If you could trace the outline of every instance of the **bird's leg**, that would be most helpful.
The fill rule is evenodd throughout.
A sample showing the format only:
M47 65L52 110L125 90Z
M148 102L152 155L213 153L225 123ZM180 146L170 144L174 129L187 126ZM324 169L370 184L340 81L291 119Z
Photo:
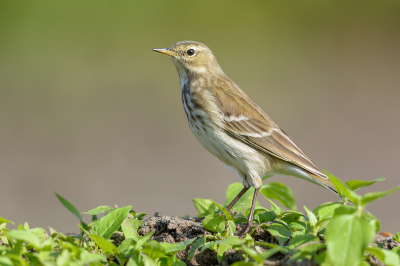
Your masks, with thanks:
M228 212L234 205L243 195L249 188L250 187L244 187L234 199L228 206L227 208ZM205 217L188 217L184 219L191 220L198 222L204 220Z
M227 209L229 212L230 210L243 195L249 188L250 187L244 187L239 193L228 206Z
M242 229L238 235L238 236L242 236L246 234L249 230L252 224L253 218L256 202L256 201L260 188L256 188L254 192L252 203L249 215L246 226Z

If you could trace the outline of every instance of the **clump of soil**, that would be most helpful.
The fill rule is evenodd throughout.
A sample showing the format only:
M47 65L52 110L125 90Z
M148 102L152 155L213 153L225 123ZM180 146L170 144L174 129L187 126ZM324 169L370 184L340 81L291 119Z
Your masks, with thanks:
M400 247L400 243L393 239L392 237L388 236L383 236L379 234L377 234L374 238L374 242L379 246L385 249L391 250L392 249L395 247ZM369 263L373 266L384 266L386 265L374 256L371 256L369 259Z
M155 213L154 217L149 218L138 231L140 235L145 235L153 231L156 233L150 238L159 242L176 243L188 240L192 238L199 237L206 235L212 235L215 234L203 228L201 221L197 221L193 219L175 217L162 215L161 213ZM198 250L190 261L187 259L191 244L186 249L178 252L176 256L188 265L198 266L207 265L230 265L237 261L243 260L243 252L230 249L225 254L225 258L222 262L218 263L216 251L207 250L202 253ZM304 260L298 263L295 263L286 261L282 264L278 262L284 257L280 254L278 254L268 260L270 260L271 265L287 265L308 266L318 266L313 260ZM381 235L375 235L375 243L386 249L391 249L394 247L400 247L400 244L391 237L385 237ZM256 240L271 243L277 243L273 236L263 229L259 227L251 236ZM385 266L382 262L372 255L369 260L369 263L374 266ZM257 247L261 253L265 250L261 247L257 246ZM237 226L236 231L237 233L242 229Z
M204 229L202 225L201 221L197 221L193 219L188 219L170 216L165 216L160 213L156 212L154 216L145 221L145 223L139 230L139 235L145 235L153 231L155 232L151 238L159 242L175 243L185 241L192 238L205 235L211 235L212 233Z
M374 241L377 245L382 247L382 248L390 250L394 248L395 247L400 247L400 243L393 239L392 237L388 236L383 236L379 234L377 234L374 239Z
M165 216L160 213L155 213L154 217L152 217L145 221L144 225L138 231L140 235L145 235L153 231L155 232L151 239L153 239L159 242L175 243L185 241L197 237L205 235L212 235L212 233L204 229L201 222L187 219L169 216ZM217 257L215 251L207 250L201 254L199 250L189 262L187 258L189 250L191 246L190 244L186 249L178 252L177 257L182 260L188 265L218 265Z
M155 232L151 239L153 239L159 242L175 243L185 241L189 239L206 235L212 235L215 234L203 228L201 221L197 221L192 219L182 218L169 216L165 216L157 212L154 216L145 221L144 225L138 230L140 235L145 235L153 231ZM198 250L190 261L187 259L191 244L186 249L177 253L177 257L183 261L188 265L198 266L207 265L230 265L237 261L243 260L243 252L238 252L232 249L228 250L225 255L225 259L220 263L218 263L216 251L208 250L201 252ZM261 228L258 228L252 235L256 241L263 241L271 243L276 243L275 239L266 231ZM272 258L279 261L281 255ZM242 229L238 226L236 230L237 233ZM261 252L265 250L261 247L259 247ZM305 265L316 265L314 264L302 264Z

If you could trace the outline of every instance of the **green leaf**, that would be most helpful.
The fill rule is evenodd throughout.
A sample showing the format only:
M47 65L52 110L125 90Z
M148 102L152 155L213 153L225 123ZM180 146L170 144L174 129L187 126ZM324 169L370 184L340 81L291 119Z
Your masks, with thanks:
M7 257L12 261L13 265L24 266L28 266L28 263L21 257L14 254L8 254ZM39 253L35 256L28 252L27 251L24 255L29 259L30 265L35 265L35 266L40 264L40 260L38 258L41 253Z
M66 249L65 249L61 251L61 253L57 258L56 263L57 261L57 266L68 266L71 261L71 257L70 252Z
M216 209L216 208L212 200L209 199L195 198L193 200L194 205L198 212L199 212L197 216L199 217L203 217L214 213Z
M100 219L96 224L93 229L93 233L106 239L109 239L116 230L120 227L124 220L127 216L132 206L127 206L122 208L116 209L111 212L110 212Z
M268 174L266 175L261 178L262 180L263 181L275 175L273 174Z
M233 220L228 220L227 222L226 231L226 235L224 236L234 236L236 229L236 225Z
M234 221L235 225L236 224L246 223L247 221L247 217L245 215L241 214L236 214L233 221Z
M292 192L290 188L285 185L285 184L277 182L270 182L272 183L268 183L261 186L260 193L264 195L266 197L272 199L278 200L281 204L290 209L296 210L296 205L294 197Z
M224 245L220 245L218 246L217 257L217 258L219 264L224 258L224 254L228 249L232 248L232 245L226 244Z
M291 250L293 250L300 245L308 242L319 241L319 239L318 237L308 233L301 235L292 238L289 242L288 248ZM307 246L302 248L301 249L301 250L311 252L315 250L315 247L311 246Z
M282 216L281 220L285 221L288 224L297 221L299 221L301 217L303 217L305 216L301 213L295 211L293 212L284 212L282 215Z
M148 243L148 241L155 232L153 231L148 234L139 238L136 243L135 248L138 249L143 246L147 241Z
M356 212L357 210L355 206L341 206L337 208L334 211L334 217L339 215L346 214L352 214Z
M167 258L162 258L157 260L158 265L161 266L186 266L186 263L185 263L177 258L176 256L170 256Z
M343 206L341 203L342 202L337 202L333 203L327 202L329 203L325 203L317 207L313 210L313 215L314 213L317 220L319 224L320 223L323 221L328 220L332 218L334 214L336 209Z
M206 244L206 236L202 236L195 241L192 246L188 252L188 260L190 261L194 256L197 250L202 246Z
M313 228L314 229L317 223L317 221L316 217L313 212L312 212L305 206L303 206L307 214L308 220L310 224L311 228Z
M385 265L390 266L399 266L400 264L399 256L394 252L390 250L387 250L383 249L373 246L369 246L367 249L369 252L375 256L385 264Z
M375 217L371 214L369 213L363 212L361 215L363 219L370 221L371 221L371 223L375 225L375 234L377 234L379 232L380 228L380 221Z
M254 249L251 249L247 247L242 247L243 251L249 255L255 260L259 263L256 265L263 265L263 262L268 258L279 252L283 254L287 254L289 250L285 247L279 246L275 244L262 242L257 242L257 245L260 246L268 247L268 249L260 254Z
M288 225L290 228L298 230L305 231L307 227L305 223L301 221L296 221L292 222L289 224Z
M3 251L8 251L12 249L9 247L5 247L7 246L0 245L0 253Z
M340 202L337 202L333 203L326 203L319 206L314 209L313 212L315 215L318 222L317 223L317 229L319 232L323 230L328 225L330 221L333 217L336 209L343 207L342 203Z
M256 242L257 247L258 246L262 246L267 247L270 249L278 249L282 254L286 254L289 253L289 249L285 246L280 246L276 244L272 243L262 242Z
M362 199L361 201L363 205L365 205L369 203L377 200L381 198L389 195L399 190L400 188L400 186L398 186L383 192L378 192L366 193Z
M285 211L283 214L282 212L282 217L286 216L287 215L295 215L299 217L302 216L304 216L304 214L298 211L292 210L289 210Z
M260 213L263 212L268 212L268 210L262 207L256 207L253 213L253 221L256 223L260 223L260 219L263 219L263 217L260 217ZM250 213L250 208L249 208L245 211L245 215L248 217ZM275 216L275 212L271 212L274 214ZM247 223L247 219L246 217L246 221ZM235 219L237 217L236 215Z
M39 240L44 240L49 237L48 236L47 232L42 228L34 228L30 229L30 231L31 232L39 238Z
M260 256L263 261L271 257L277 253L281 251L280 250L279 248L274 248L267 250L260 254Z
M14 226L15 223L11 221L4 218L0 217L0 224L4 223L13 224Z
M361 262L359 266L370 266L371 264L364 260L362 261Z
M242 238L241 240L244 241L245 246L246 246L250 247L255 245L255 241L249 233L245 233L247 234L243 237ZM264 224L260 226L265 226L268 227L266 226L268 225ZM264 227L262 228L266 229Z
M370 181L354 180L350 180L345 183L349 189L350 189L354 191L359 189L363 187L367 187L372 185L378 181L384 181L385 179L384 177L380 177L378 178Z
M154 259L166 257L166 251L163 245L154 240L150 240L142 249L143 253L144 252L152 258Z
M231 265L234 266L257 266L260 265L255 262L253 262L247 261L249 262L243 261L239 261L235 262Z
M212 232L217 232L222 234L225 229L225 225L226 225L224 217L219 214L210 214L205 217L202 223L203 227L208 230Z
M202 247L201 252L205 251L206 249L210 248L215 245L228 245L239 246L243 244L243 241L237 237L236 236L234 237L228 237L222 240L212 241L207 243Z
M276 213L273 211L267 211L269 212L265 212L258 214L258 219L260 223L262 223L275 220L276 216Z
M256 250L246 247L242 247L242 250L247 254L251 256L258 264L255 265L259 265L261 264L262 266L263 260Z
M118 249L118 254L123 254L129 256L130 256L134 249L135 245L134 240L131 238L127 238L129 239L126 239L119 245L117 249Z
M268 227L267 230L267 231L277 239L280 245L282 245L290 238L291 234L290 230L283 225L281 224L274 223ZM280 222L284 223L283 221Z
M8 232L8 235L13 238L20 240L25 241L32 245L37 249L41 248L40 247L40 241L38 237L36 235L29 231L19 230L13 230Z
M98 247L100 247L103 251L108 252L112 254L117 254L118 251L116 246L109 242L104 238L100 236L92 234L89 234L89 237L96 243Z
M111 211L115 208L108 206L100 206L96 208L88 211L89 212L83 212L83 214L94 215L96 215L107 212Z
M394 247L393 246L392 251L396 253L400 256L400 247Z
M80 258L81 262L85 265L98 265L93 263L97 262L99 263L104 261L106 257L103 255L89 252L81 249L80 254ZM70 263L72 264L70 265L76 265L74 264Z
M396 235L392 236L394 237L392 238L398 242L400 242L400 232L397 232Z
M334 185L338 191L339 192L340 192L347 198L356 205L361 205L359 204L360 202L361 196L357 195L354 191L348 188L347 187L342 181L333 175L326 171L324 171L326 175L327 175Z
M233 216L230 214L228 210L216 202L212 200L213 203L224 213L227 220L233 220Z
M325 235L329 260L336 266L359 265L361 262L368 243L372 241L375 233L375 225L373 221L369 221L361 217L357 217L357 212L353 214L343 214L334 217L326 229Z
M0 256L0 266L14 266L14 265L10 258L6 257Z
M269 199L265 197L263 197L271 203L271 208L277 215L278 216L280 217L282 213L283 212L281 208L272 201Z
M224 205L228 206L239 193L243 188L243 187L242 183L234 183L229 185L226 191L226 201ZM251 206L252 200L252 196L254 193L254 188L250 188L250 189L246 191L246 192L236 203L232 209L232 210L236 210L245 207Z
M333 264L329 261L329 257L327 256L327 252L325 251L322 252L316 255L313 259L318 265L323 266L333 266ZM360 264L359 266L361 266Z
M136 262L133 258L129 258L128 262L127 262L126 266L141 266L141 264Z
M166 253L175 253L181 250L183 250L190 244L196 240L196 238L193 238L182 242L170 244L171 243L161 243L161 244L165 249Z
M144 217L145 215L146 217L147 213L138 212L140 213L135 213L134 218L140 220L142 220Z
M157 266L157 263L150 257L145 254L143 254L144 260L144 266Z
M76 208L76 207L63 197L58 194L55 192L54 192L57 197L64 206L73 214L79 219L81 219L81 216L79 212Z
M138 232L137 231L139 227L139 226L143 224L143 221L134 219L127 217L126 217L122 223L121 226L123 232L125 237L125 239L127 239L131 238L137 240L139 236Z

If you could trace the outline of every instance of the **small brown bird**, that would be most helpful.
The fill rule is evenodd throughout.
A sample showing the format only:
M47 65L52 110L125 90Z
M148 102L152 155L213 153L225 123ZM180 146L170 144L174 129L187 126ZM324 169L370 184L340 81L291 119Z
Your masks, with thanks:
M246 95L235 83L224 74L211 50L204 44L192 41L180 41L167 48L158 48L152 50L168 55L173 61L179 74L182 96L182 101L189 125L193 133L202 146L226 165L236 170L243 183L244 188L229 205L226 209L230 210L233 206L250 187L255 187L255 190L247 223L239 235L243 235L251 228L256 200L262 181L263 176L273 174L295 176L309 181L337 193L336 189L329 179L275 123L269 118L267 114Z

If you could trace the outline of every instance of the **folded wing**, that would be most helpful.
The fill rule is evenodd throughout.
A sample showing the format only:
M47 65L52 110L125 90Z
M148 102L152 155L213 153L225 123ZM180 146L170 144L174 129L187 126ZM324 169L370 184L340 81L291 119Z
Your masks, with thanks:
M259 150L267 153L278 158L296 165L309 172L320 177L327 178L326 176L303 152L252 100L243 93L238 93L242 91L233 84L229 89L217 90L215 94L217 104L223 115L223 122L222 126L225 131L236 138Z

